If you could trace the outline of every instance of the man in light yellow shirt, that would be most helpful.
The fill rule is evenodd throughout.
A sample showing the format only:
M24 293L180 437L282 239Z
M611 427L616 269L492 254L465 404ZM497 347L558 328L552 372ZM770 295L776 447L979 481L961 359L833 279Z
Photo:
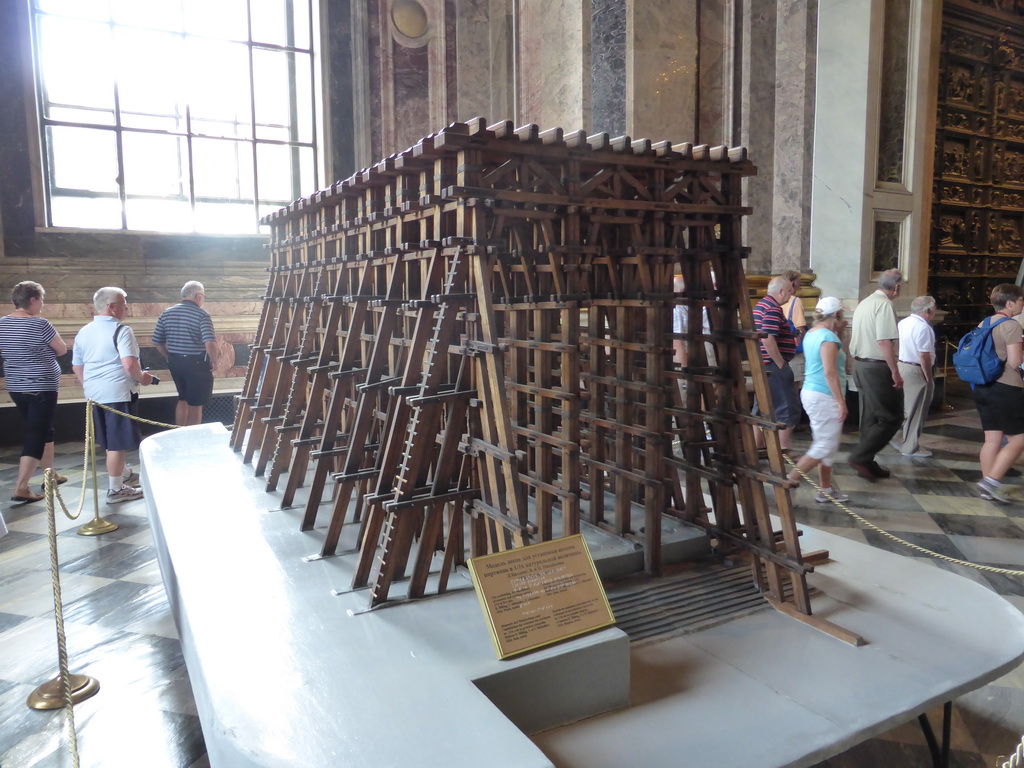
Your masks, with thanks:
M899 270L891 269L882 273L879 279L879 288L860 303L853 314L850 350L854 360L854 378L859 395L860 411L860 437L858 443L849 456L848 462L862 478L872 480L889 477L891 473L877 464L875 455L884 448L903 425L903 380L898 367L897 354L898 327L893 301L900 293L903 277Z

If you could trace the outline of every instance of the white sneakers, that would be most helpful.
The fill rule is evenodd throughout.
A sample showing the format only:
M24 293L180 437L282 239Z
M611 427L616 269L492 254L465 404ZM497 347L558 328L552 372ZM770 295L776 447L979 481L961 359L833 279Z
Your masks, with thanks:
M143 491L139 488L134 488L123 484L120 489L107 491L106 504L116 504L139 499L143 497Z

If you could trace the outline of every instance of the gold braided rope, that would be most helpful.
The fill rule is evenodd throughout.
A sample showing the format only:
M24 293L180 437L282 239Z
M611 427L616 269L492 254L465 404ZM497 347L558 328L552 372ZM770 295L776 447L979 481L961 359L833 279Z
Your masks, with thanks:
M48 521L48 530L50 546L50 554L58 649L59 674L63 692L69 739L69 748L74 768L79 768L79 759L70 674L68 667L68 657L63 615L57 548L54 497L57 486L56 474L52 468L44 469L44 490ZM67 513L62 500L61 505Z
M128 418L134 421L154 426L170 429L177 429L178 425L173 425L151 420L145 419L141 417L127 413L122 412L103 404L88 400L87 405L94 405L102 409Z
M938 553L907 541L883 529L867 520L828 494L807 475L803 470L799 469L789 456L784 455L785 459L797 472L806 481L816 490L823 493L833 505L838 507L863 526L872 530L895 542L913 550L937 559L987 572L1016 576L1024 576L1024 571L994 567L955 558Z

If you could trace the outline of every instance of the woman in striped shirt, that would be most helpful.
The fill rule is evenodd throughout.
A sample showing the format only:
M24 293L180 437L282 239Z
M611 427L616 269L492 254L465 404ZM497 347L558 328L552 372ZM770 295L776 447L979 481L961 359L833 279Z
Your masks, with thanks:
M57 357L67 352L67 346L51 323L40 316L44 305L44 288L34 281L22 281L15 286L10 295L16 310L0 319L0 355L3 359L6 388L12 400L26 421L26 430L16 486L11 501L26 503L40 500L44 496L30 490L29 482L37 467L52 468L54 449L54 421L61 372ZM57 483L66 482L67 478L57 475Z

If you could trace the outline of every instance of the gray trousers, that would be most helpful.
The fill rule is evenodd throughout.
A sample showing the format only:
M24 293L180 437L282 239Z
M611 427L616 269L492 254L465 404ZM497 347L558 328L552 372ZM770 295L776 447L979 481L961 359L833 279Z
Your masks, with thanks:
M908 454L920 452L919 440L934 393L934 378L926 382L922 367L900 362L898 364L900 373L904 381L904 422L901 436L897 436L901 453Z

